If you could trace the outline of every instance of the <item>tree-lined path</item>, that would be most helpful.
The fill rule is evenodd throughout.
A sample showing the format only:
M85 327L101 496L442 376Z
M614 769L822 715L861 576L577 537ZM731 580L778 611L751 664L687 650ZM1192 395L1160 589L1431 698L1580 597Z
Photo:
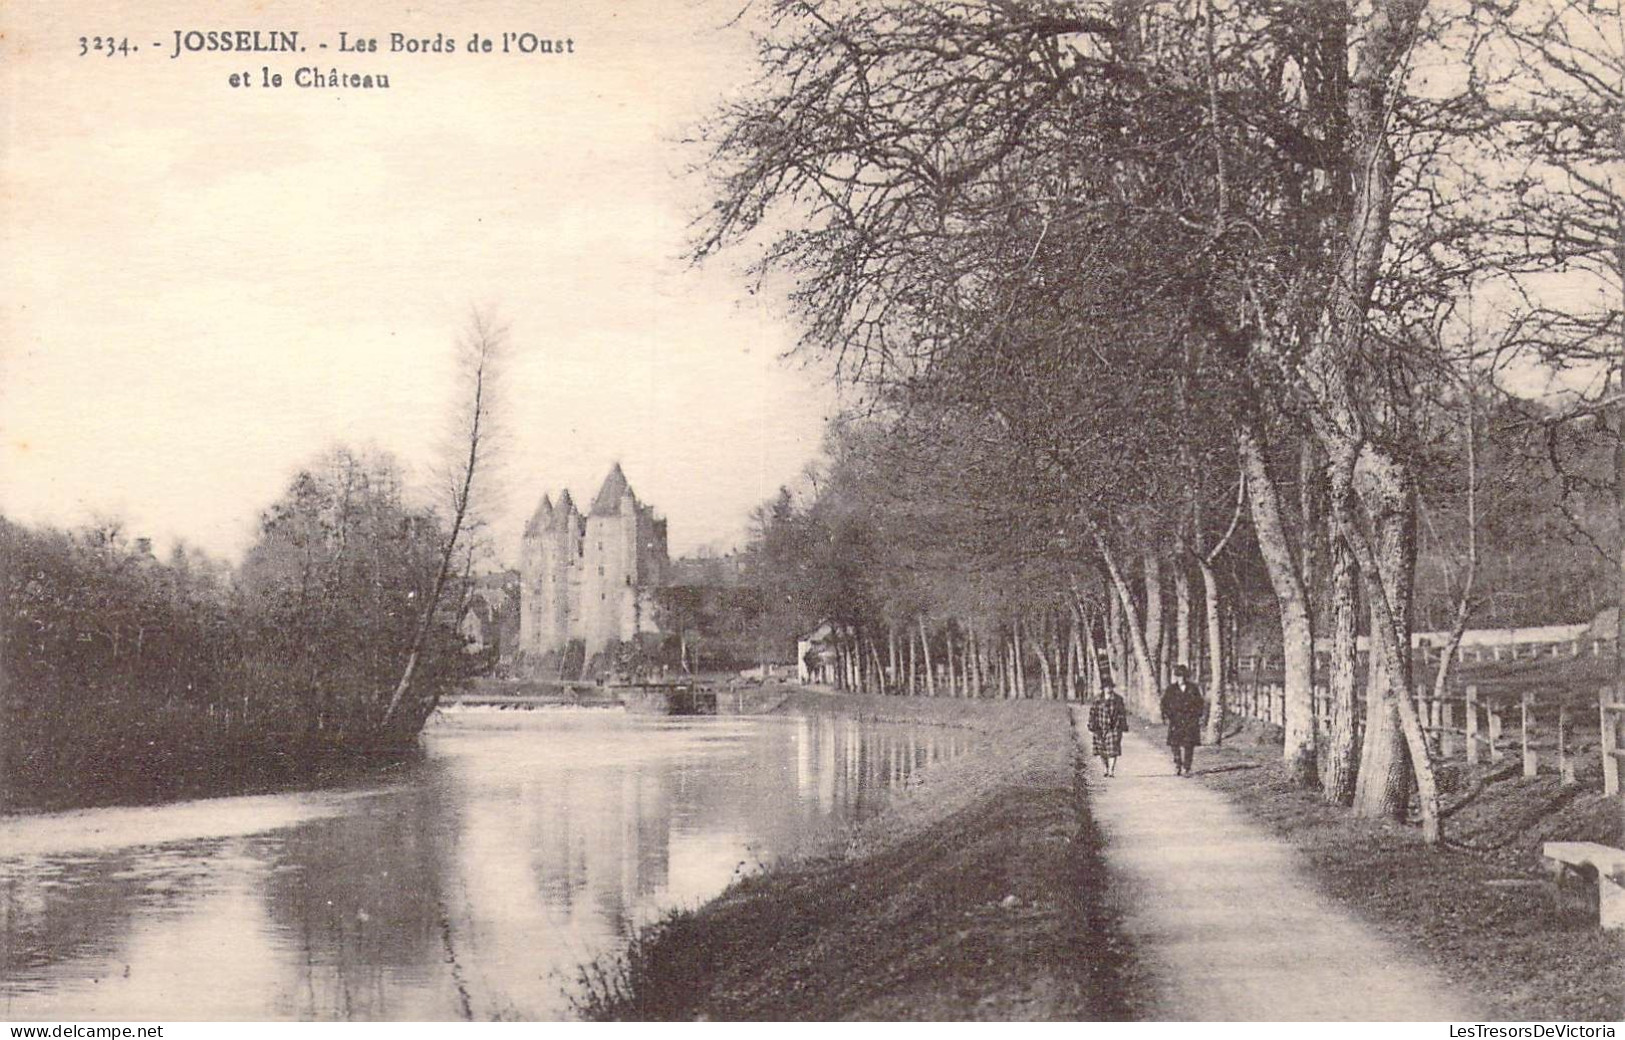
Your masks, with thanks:
M1106 780L1094 759L1088 776L1092 812L1101 831L1112 896L1124 933L1149 977L1152 1004L1145 1017L1176 1020L1358 1021L1463 1021L1480 1017L1459 1006L1450 988L1436 972L1422 966L1315 890L1291 848L1246 817L1224 797L1191 779L1176 777L1166 748L1132 732L1126 734L1116 776ZM1079 733L1085 733L1082 707L1073 708Z

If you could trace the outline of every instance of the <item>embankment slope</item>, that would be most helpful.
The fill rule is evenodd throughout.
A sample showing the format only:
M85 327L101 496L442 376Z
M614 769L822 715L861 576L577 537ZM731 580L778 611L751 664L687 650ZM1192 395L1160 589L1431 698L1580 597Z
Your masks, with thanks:
M1134 989L1128 952L1115 945L1099 898L1099 857L1089 827L1065 705L1044 703L997 703L824 695L798 690L784 711L832 711L869 718L963 727L976 736L970 751L927 769L879 815L745 880L699 910L677 914L643 933L623 962L586 969L579 1005L584 1016L600 1019L829 1020L833 1019L1066 1020L1131 1017Z

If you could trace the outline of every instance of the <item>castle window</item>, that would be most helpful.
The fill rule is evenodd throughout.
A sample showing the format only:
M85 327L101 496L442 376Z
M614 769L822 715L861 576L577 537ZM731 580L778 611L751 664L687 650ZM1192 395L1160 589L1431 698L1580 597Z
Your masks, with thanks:
M603 576L605 572L604 566L600 565L598 568L598 575Z

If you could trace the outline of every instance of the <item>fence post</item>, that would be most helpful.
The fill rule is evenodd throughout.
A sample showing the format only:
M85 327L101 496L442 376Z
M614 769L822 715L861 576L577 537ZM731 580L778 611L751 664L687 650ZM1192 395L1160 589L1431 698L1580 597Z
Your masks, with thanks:
M1534 778L1538 772L1538 762L1536 754L1531 745L1532 703L1533 696L1531 691L1525 690L1521 698L1521 734L1523 773L1524 778Z
M1500 745L1502 733L1502 719L1499 707L1494 701L1487 702L1486 709L1488 716L1489 750L1489 758L1492 763L1499 762L1502 756Z
M1434 731L1433 708L1429 687L1419 686L1413 691L1413 701L1423 734L1424 743L1429 747L1431 753L1437 753L1436 735Z
M1477 765L1479 760L1478 733L1478 710L1476 686L1468 685L1466 689L1465 722L1466 735L1465 740L1468 765Z
M1604 777L1604 793L1611 796L1619 793L1619 780L1617 750L1617 735L1615 719L1612 717L1613 699L1611 688L1603 687L1599 695L1599 710Z
M1453 731L1455 723L1453 702L1448 696L1440 702L1441 723L1440 748L1440 755L1446 759L1453 756L1455 752L1456 735Z
M1558 750L1560 785L1571 786L1576 782L1575 766L1568 748L1569 726L1569 708L1566 700L1560 698L1559 705L1558 738Z

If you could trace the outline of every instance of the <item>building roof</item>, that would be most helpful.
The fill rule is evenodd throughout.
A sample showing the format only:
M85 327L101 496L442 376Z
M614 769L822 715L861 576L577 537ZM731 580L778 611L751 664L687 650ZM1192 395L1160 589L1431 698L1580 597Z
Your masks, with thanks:
M1619 618L1617 606L1610 605L1603 608L1595 615L1586 630L1585 637L1595 639L1617 639L1619 629Z
M822 622L811 632L798 638L798 642L816 644L830 642L833 635L833 626L828 622Z
M566 488L562 493L559 501L555 509L555 515L562 518L573 514L579 515L570 493Z
M548 495L544 494L534 513L526 525L524 533L528 536L537 533L551 524L554 516L554 508Z
M631 496L636 501L618 461L606 477L592 504L590 516L615 516L620 514L620 503L624 497Z

